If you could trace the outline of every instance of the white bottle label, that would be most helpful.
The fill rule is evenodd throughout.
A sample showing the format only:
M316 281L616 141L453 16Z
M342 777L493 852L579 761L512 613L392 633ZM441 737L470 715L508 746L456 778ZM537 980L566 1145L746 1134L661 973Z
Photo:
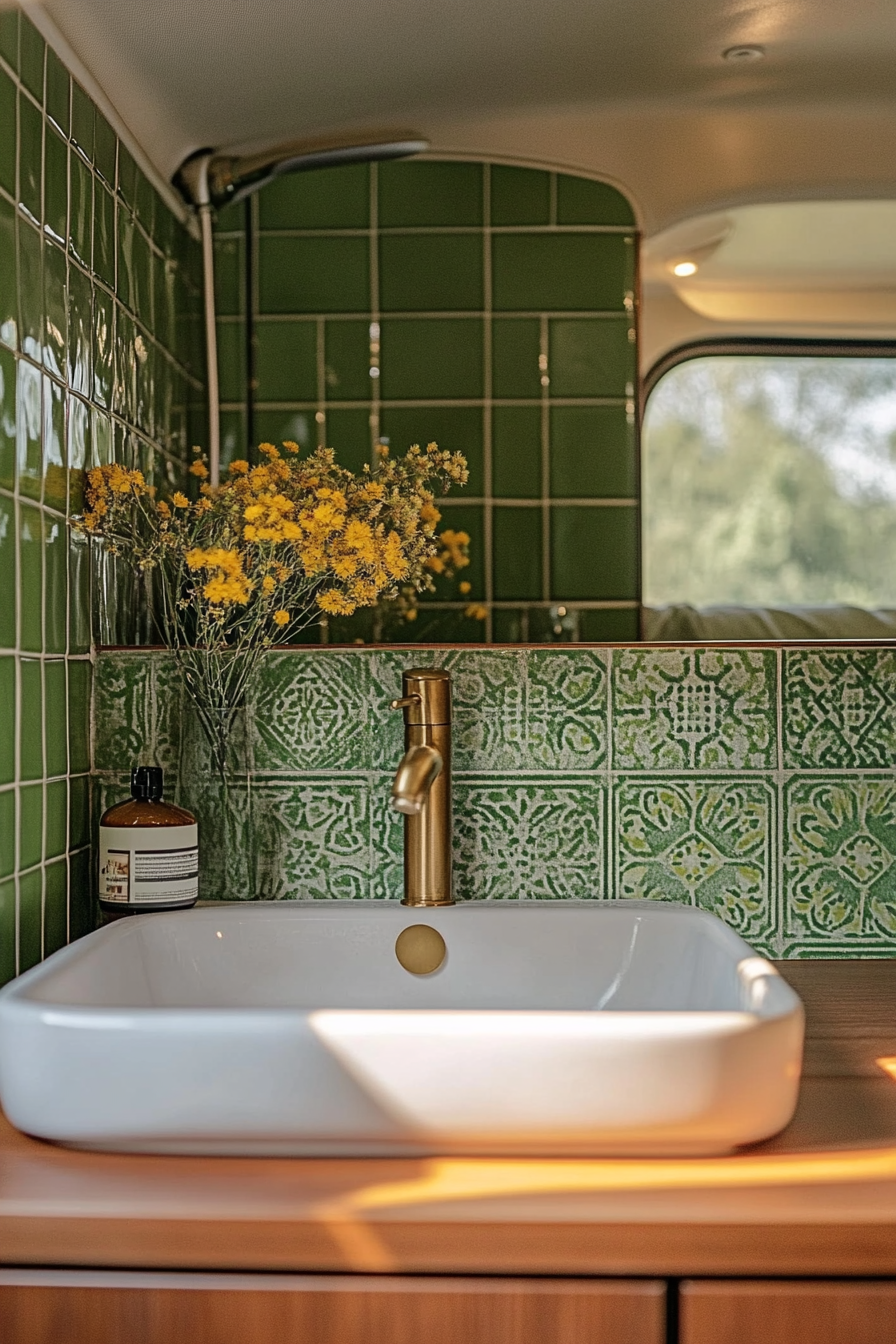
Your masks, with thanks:
M99 894L101 900L128 905L192 904L198 898L198 833L196 824L169 827L100 827Z

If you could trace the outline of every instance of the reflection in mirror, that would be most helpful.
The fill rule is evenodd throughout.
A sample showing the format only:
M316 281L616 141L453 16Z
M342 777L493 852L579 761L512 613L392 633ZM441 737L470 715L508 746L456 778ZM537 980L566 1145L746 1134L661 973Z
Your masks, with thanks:
M769 353L687 356L658 378L646 402L642 441L644 637L652 640L896 638L896 351L870 357L866 356Z
M637 382L636 231L633 209L617 189L592 178L516 165L423 157L403 162L359 164L278 178L244 205L222 209L216 223L222 462L245 457L247 444L293 440L305 448L332 447L340 465L359 472L386 448L394 456L431 440L468 458L469 484L439 503L444 550L468 547L467 565L445 564L434 573L434 590L415 601L403 592L384 610L365 609L307 630L305 639L327 643L636 640L639 628L636 386Z

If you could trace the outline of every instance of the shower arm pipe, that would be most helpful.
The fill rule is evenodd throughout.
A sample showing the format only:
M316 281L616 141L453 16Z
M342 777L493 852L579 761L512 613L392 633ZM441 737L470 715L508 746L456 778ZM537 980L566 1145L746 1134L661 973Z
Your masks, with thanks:
M209 190L208 168L212 157L211 152L193 164L195 200L200 225L203 267L203 302L207 368L208 426L208 459L209 481L212 486L218 486L220 479L220 401L215 300L213 229L213 208Z

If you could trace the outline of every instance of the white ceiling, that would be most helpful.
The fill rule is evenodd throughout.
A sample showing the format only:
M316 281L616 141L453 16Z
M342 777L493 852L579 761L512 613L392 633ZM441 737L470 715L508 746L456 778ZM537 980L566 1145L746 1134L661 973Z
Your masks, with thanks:
M655 232L691 215L750 202L790 198L896 198L896 0L469 0L43 0L42 8L110 101L148 158L166 180L195 148L255 148L305 136L374 129L413 128L431 140L434 149L546 163L599 174L618 182L630 195L648 232ZM722 50L744 42L764 45L766 59L742 66L722 60Z

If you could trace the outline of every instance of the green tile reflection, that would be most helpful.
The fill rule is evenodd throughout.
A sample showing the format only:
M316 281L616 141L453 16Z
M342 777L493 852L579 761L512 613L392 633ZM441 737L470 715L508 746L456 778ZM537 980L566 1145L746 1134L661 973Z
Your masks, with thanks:
M46 545L45 550L45 590L44 645L45 651L51 653L62 653L66 652L68 601L67 561L67 529L63 519L50 519L45 526Z
M367 164L360 164L293 175L285 175L269 184L258 196L258 216L260 230L295 229L366 229L369 224L370 198L370 170Z
M91 776L80 775L69 778L69 845L73 850L90 843L90 798Z
M494 597L498 600L537 600L543 597L542 574L542 507L509 508L496 506L493 511L494 583Z
M28 98L20 95L18 111L19 145L19 204L38 225L42 219L42 165L44 125L42 115Z
M17 222L18 258L19 341L21 350L38 363L42 358L44 327L43 307L44 303L42 270L43 250L40 233L20 215Z
M16 834L15 807L16 799L15 791L11 789L0 790L0 878L7 878L15 872Z
M15 72L19 70L19 13L17 9L0 9L0 55Z
M47 866L45 873L44 912L44 938L43 955L46 957L67 944L68 904L68 881L67 866L64 860Z
M41 664L39 660L28 658L21 658L19 666L21 696L19 726L20 778L24 780L39 780L44 772L43 747L43 697Z
M39 500L41 496L43 481L42 429L43 425L42 398L42 377L40 371L27 360L19 360L17 370L17 387L18 417L16 429L17 437L17 475L20 494Z
M416 226L479 226L483 221L483 167L478 163L419 161L383 163L378 168L378 200L380 228Z
M215 287L216 312L220 316L240 315L244 312L245 289L244 256L244 238L240 237L215 238L214 247Z
M547 225L550 221L550 175L547 171L509 166L495 165L490 170L491 220L492 226L533 225Z
M68 756L67 723L68 719L67 698L67 674L65 661L52 659L44 663L44 715L46 771L48 777L64 775L68 768Z
M558 397L621 397L632 396L636 377L636 348L629 336L631 325L630 318L616 319L553 320L549 327L549 359L552 395Z
M495 497L514 498L539 498L542 492L542 412L539 406L496 406L492 413L492 492Z
M328 321L325 326L325 368L324 373L325 395L328 400L367 400L371 397L370 358L370 324L366 319L350 320Z
M16 631L17 593L15 503L0 493L0 591L7 595L6 600L0 602L0 647L10 649L16 646Z
M43 442L44 480L43 501L46 507L58 511L64 511L66 504L65 441L65 419L64 392L60 384L45 376L43 382Z
M93 287L88 277L75 265L69 269L68 288L68 384L71 389L85 397L90 397L92 390L92 341L93 319Z
M566 234L523 234L495 235L492 240L493 258L493 305L497 311L551 311L622 310L628 288L627 251L624 239L618 235Z
M255 327L256 397L258 401L293 401L316 400L318 395L317 355L317 324L313 321L294 321L272 322L259 321Z
M19 39L19 71L23 84L42 106L44 99L44 69L46 45L44 39L27 17L23 14L21 19Z
M565 174L557 174L557 222L562 225L591 224L633 226L635 221L631 205L617 189L601 182Z
M365 464L371 464L372 437L369 412L365 409L329 409L324 422L318 429L318 440L334 450L339 465L356 472L361 471Z
M5 134L0 135L0 186L13 198L16 194L16 122L17 94L15 85L4 71L0 68L0 126L6 128Z
M631 609L584 609L578 612L580 640L594 642L636 642L640 639L639 612L637 608Z
M385 319L381 325L381 391L384 399L474 399L483 396L482 320L471 318L429 319Z
M637 471L633 425L629 421L624 407L590 407L554 406L550 416L550 486L553 497L588 497L633 498L637 491Z
M13 880L0 883L0 986L14 977L17 972L16 907L16 886ZM0 25L11 16L7 12L0 11ZM18 18L17 14L13 13L11 17Z
M115 199L109 190L97 179L94 186L93 243L93 266L95 272L109 288L114 288L116 276Z
M45 230L58 242L65 246L68 226L68 145L48 126L45 139L45 191L44 214Z
M481 311L483 307L483 266L482 243L479 235L434 234L412 235L386 235L380 239L380 306L383 311Z
M93 375L93 399L100 407L111 408L114 377L114 305L111 297L98 286L94 292L93 345L92 353Z
M240 322L217 322L217 342L218 368L221 400L225 402L237 402L243 399L246 389L246 340L244 324Z
M16 447L16 390L17 378L15 361L12 352L0 346L0 488L12 491L15 481Z
M43 872L39 869L20 878L19 885L19 971L24 972L40 960L42 952L42 902Z
M70 155L70 216L68 246L71 255L85 267L90 268L92 264L93 208L93 178L88 168L78 156Z
M117 138L114 131L98 108L95 112L94 135L94 160L97 170L111 188L115 189L116 181L116 170Z
M89 728L90 682L91 671L89 662L84 661L71 661L68 666L69 746L69 769L71 773L85 773L90 765L88 732Z
M0 346L16 349L18 340L18 267L16 233L16 218L13 206L0 196Z
M262 235L258 243L258 283L260 312L274 314L366 311L370 303L369 250L366 238L340 237L285 237Z
M539 398L542 393L540 361L541 349L540 322L536 319L495 319L492 325L492 385L494 398Z
M15 659L11 656L1 656L0 661L0 705L5 706L0 716L0 786L11 783L15 776L15 730L14 715L10 710L15 704Z
M637 512L634 507L557 506L551 508L551 595L558 600L620 600L637 598L638 537Z
M20 620L19 642L22 649L39 653L42 649L43 565L43 517L39 509L22 503L19 508L19 594Z
M253 447L262 442L269 442L279 445L285 441L295 441L304 449L313 448L317 442L316 425L314 412L304 409L286 409L257 409L254 418L254 426L255 430Z
M67 265L65 252L48 241L44 248L44 302L45 336L43 359L45 368L58 377L64 378L66 366L67 314L68 293L67 286Z
M94 131L95 111L93 103L79 85L73 81L72 85L71 138L73 143L88 163L92 163L94 148Z
M46 62L46 109L48 117L63 136L68 137L70 125L70 75L54 51L48 47Z
M90 570L88 542L73 531L69 533L69 652L75 654L88 652L90 644Z
M47 784L45 791L45 837L42 858L54 858L66 852L68 836L68 780L60 779Z
M463 493L469 496L480 496L484 490L483 445L483 417L480 407L423 406L419 407L387 407L382 410L380 420L381 434L389 440L391 450L394 455L401 455L413 444L425 445L434 440L442 448L452 452L459 451L467 458L469 479Z

